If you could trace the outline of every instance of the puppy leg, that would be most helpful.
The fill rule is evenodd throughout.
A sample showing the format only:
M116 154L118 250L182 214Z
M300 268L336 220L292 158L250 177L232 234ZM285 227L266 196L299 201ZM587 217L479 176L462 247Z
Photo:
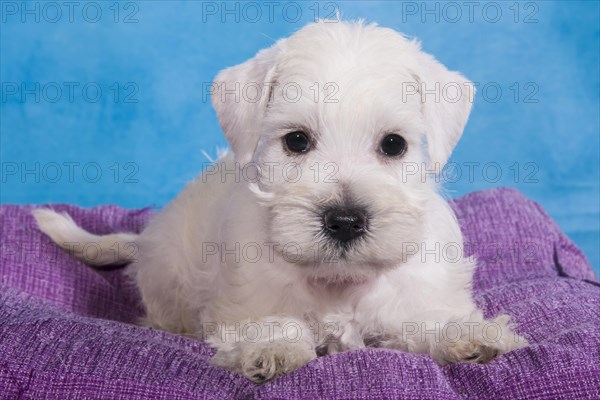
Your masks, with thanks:
M488 363L497 356L528 345L526 340L514 332L507 315L501 315L489 320L484 319L481 311L477 310L462 318L450 318L442 322L430 320L416 323L405 323L400 333L386 339L382 345L384 346L414 353L429 353L438 364L443 365L454 363Z
M430 353L436 362L442 365L461 362L474 363L487 363L497 356L518 348L524 347L528 344L526 340L515 333L509 323L509 316L502 315L490 320L485 320L481 312L477 311L468 317L446 323L440 339L430 347Z
M290 318L272 317L267 317L257 320L250 320L219 327L218 333L208 338L209 343L217 348L217 352L213 358L212 363L241 374L257 383L263 383L294 370L316 358L316 346L313 334L304 321Z

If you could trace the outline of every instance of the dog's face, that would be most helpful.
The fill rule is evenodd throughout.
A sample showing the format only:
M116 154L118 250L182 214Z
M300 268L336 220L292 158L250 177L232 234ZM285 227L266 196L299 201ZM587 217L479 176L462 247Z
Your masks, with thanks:
M362 281L385 269L402 264L421 242L424 229L424 214L428 199L435 195L435 187L424 181L423 169L440 168L445 162L463 130L470 110L472 87L461 75L448 71L434 59L420 51L418 44L407 40L394 31L358 23L323 22L309 25L290 37L261 52L253 59L239 66L224 70L215 81L213 100L221 124L233 148L238 163L260 169L260 182L251 184L259 202L268 208L270 217L267 235L285 259L303 269L314 279L330 282ZM422 95L425 91L432 93L428 99Z

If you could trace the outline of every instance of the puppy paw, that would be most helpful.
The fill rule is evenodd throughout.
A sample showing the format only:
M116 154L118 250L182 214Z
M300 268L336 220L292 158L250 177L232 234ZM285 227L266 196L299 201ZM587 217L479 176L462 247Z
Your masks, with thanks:
M506 315L501 315L491 320L484 320L480 322L471 323L472 330L461 329L462 335L455 340L444 338L439 342L435 344L432 354L435 361L442 365L453 363L478 363L482 364L490 362L497 356L519 348L527 346L528 342L523 338L515 333L513 327L510 323L510 318Z
M499 353L498 349L477 341L466 341L460 340L454 343L450 342L441 343L433 352L432 356L437 363L441 365L446 365L452 363L473 363L484 364L489 362L495 358Z
M303 345L300 343L290 343L282 340L269 343L248 343L236 349L227 352L219 351L212 360L213 364L218 365L239 373L256 383L263 383L288 373L300 367L316 358L316 350Z

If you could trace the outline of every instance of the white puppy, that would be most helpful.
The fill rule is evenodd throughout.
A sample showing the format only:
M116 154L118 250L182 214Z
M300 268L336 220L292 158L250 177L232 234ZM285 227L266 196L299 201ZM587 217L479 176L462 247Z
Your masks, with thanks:
M153 218L141 235L123 234L96 236L81 230L69 217L46 209L34 212L41 229L60 245L92 265L132 262L127 270L138 285L146 311L145 325L208 340L218 351L212 361L260 383L298 368L321 354L373 346L430 354L437 362L484 362L527 343L512 332L506 315L487 322L472 300L471 284L474 262L463 257L461 232L453 213L429 177L445 163L465 127L472 103L473 87L462 75L450 71L420 49L420 45L389 29L359 23L328 21L310 24L291 36L258 53L251 61L221 71L212 87L212 101L233 153L223 156ZM94 260L86 260L82 249L87 242L97 242L104 252ZM140 251L133 257L124 249L133 241ZM121 251L114 256L115 242Z

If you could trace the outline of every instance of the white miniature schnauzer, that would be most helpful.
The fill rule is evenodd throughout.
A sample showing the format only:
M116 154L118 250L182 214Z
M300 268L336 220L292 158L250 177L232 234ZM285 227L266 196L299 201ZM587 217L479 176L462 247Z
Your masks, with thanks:
M474 85L420 50L420 44L392 30L359 22L321 21L307 26L240 65L222 70L211 87L212 104L234 153L222 156L152 219L141 234L118 233L104 236L93 235L79 228L69 216L49 210L34 211L39 227L62 247L93 266L132 262L127 271L138 285L146 312L144 325L208 340L217 350L212 362L259 382L267 381L304 365L320 355L372 346L429 354L440 364L459 362L487 362L496 356L528 343L513 332L506 314L487 321L473 301L471 285L475 261L463 257L461 232L454 214L428 174L443 167L469 119ZM84 244L96 242L103 251L94 259L85 259ZM126 250L132 242L139 251L134 255ZM450 246L456 251L439 254Z

